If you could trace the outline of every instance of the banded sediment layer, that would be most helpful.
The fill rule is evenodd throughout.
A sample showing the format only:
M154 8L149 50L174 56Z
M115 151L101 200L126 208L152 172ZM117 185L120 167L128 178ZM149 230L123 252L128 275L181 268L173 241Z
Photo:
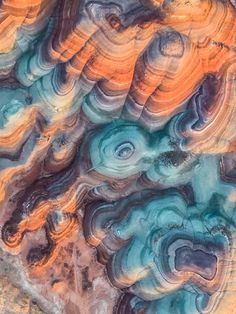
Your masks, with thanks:
M235 264L236 148L236 7L233 1L210 0L168 1L146 0L92 1L88 0L16 1L5 0L0 3L0 232L1 259L15 267L20 286L35 299L45 313L86 314L157 314L234 313L236 306L234 294L236 290Z

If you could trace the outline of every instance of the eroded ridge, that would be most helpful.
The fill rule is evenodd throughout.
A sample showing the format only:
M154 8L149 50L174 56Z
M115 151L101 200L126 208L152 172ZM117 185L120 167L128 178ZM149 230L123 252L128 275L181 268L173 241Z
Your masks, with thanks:
M1 237L0 246L25 276L43 298L57 307L51 313L116 314L203 313L230 314L235 312L235 209L236 159L235 155L236 55L236 10L234 1L205 0L175 1L138 0L122 1L59 0L11 1L0 1L0 225Z

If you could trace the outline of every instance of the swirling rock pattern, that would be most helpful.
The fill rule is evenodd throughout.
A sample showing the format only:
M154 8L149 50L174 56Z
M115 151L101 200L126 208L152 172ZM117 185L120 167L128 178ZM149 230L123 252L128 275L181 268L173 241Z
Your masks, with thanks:
M172 1L142 0L96 0L33 0L15 1L5 0L0 2L0 249L0 258L13 267L17 275L18 284L34 298L45 313L86 314L155 314L236 313L235 237L236 227L236 130L235 126L236 106L236 11L235 1L207 0Z
M157 313L175 312L186 313L207 313L213 311L227 282L231 267L229 248L232 244L231 223L221 218L216 212L212 220L210 204L205 213L192 205L188 206L185 200L176 192L170 191L166 194L156 195L152 192L133 195L132 199L126 199L114 204L105 204L93 207L86 213L85 220L86 240L93 245L97 246L101 262L106 263L109 277L112 283L119 288L127 288L127 292L134 294L133 300L126 306L121 302L121 313L137 313L136 305L143 302L140 300L151 301L143 306L146 311L152 313L151 308L156 308ZM171 305L170 298L173 298L175 303ZM175 301L175 299L181 299L181 302Z

